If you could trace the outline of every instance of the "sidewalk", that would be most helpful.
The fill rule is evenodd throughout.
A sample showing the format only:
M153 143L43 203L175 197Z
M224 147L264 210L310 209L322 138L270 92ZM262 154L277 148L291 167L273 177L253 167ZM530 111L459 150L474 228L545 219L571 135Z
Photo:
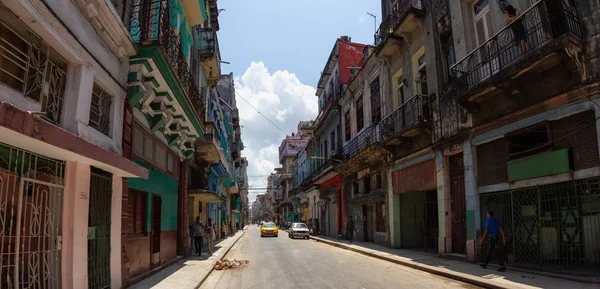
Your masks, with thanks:
M193 256L186 259L182 259L147 278L129 287L133 289L145 289L149 288L162 289L169 289L173 288L182 289L193 289L198 288L201 284L212 271L216 261L222 259L233 246L245 233L247 228L243 230L239 231L234 235L218 241L214 246L213 255L208 258L204 251L202 257Z
M478 264L474 264L462 261L448 259L438 257L437 255L403 249L393 249L366 242L351 242L344 240L334 240L334 238L309 236L311 239L344 249L401 265L428 272L437 275L486 288L521 288L525 289L540 288L567 288L571 289L588 288L600 288L600 279L591 277L586 280L595 284L577 282L535 274L518 271L514 271L507 267L507 272L499 272L495 270L499 267L490 266L486 269L481 268Z

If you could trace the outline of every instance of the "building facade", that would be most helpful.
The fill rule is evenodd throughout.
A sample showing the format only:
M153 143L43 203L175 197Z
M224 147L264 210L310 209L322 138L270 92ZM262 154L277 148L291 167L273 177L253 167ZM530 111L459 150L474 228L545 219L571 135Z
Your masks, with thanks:
M344 162L337 165L335 169L343 178L343 192L346 210L343 220L347 222L351 218L354 224L353 239L387 245L389 241L387 233L387 204L386 200L387 188L387 152L382 145L381 128L380 123L386 111L382 100L387 84L384 78L387 74L385 62L375 56L375 47L366 45L361 66L352 70L352 79L340 98L341 114L341 120ZM343 233L350 234L347 228Z
M598 55L597 38L598 4L586 1L476 1L470 4L465 1L435 1L440 7L432 17L438 50L443 52L439 57L445 65L439 70L441 89L435 118L437 125L434 136L439 199L444 200L439 209L450 213L440 218L440 253L464 253L467 260L475 261L478 253L484 254L478 244L487 210L494 210L507 235L507 259L511 264L548 270L567 270L587 274L600 267L597 251L600 243L593 237L599 233L598 223L600 195L594 188L598 178L598 121L597 88ZM521 12L519 23L525 32L516 34L513 26L506 27L504 16L499 14L510 3Z
M298 154L307 144L311 137L310 130L306 128L304 122L300 122L298 129L298 133L294 133L290 136L286 136L283 140L279 148L279 161L282 168L279 180L279 186L282 191L282 199L279 206L282 211L283 220L286 222L299 222L302 218L301 199L302 197L297 195L295 189L295 174L297 171L297 161L296 161Z
M0 217L3 221L2 248L0 255L0 288L120 288L122 284L121 264L124 259L121 253L122 209L122 197L127 195L127 184L124 179L145 179L151 176L144 166L128 160L127 149L122 144L124 116L127 94L129 57L136 55L136 49L122 18L112 11L122 12L109 1L97 1L94 6L84 1L0 1L0 101L0 165L2 172L0 179Z

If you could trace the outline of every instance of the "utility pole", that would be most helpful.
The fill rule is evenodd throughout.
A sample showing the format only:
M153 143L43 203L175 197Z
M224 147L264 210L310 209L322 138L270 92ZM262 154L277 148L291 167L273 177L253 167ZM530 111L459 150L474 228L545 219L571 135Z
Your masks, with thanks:
M377 31L377 18L374 14L367 12L368 15L372 17L373 17L374 21L374 35ZM375 42L374 44L376 44Z

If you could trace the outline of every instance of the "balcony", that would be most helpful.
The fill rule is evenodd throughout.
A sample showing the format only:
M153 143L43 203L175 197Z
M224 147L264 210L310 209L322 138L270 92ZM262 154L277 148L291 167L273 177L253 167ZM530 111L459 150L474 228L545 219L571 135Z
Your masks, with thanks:
M211 28L198 28L197 37L198 52L201 59L202 60L213 57L215 53L217 45L216 31Z
M197 139L195 143L196 151L196 158L200 161L206 162L210 164L218 163L221 158L222 151L220 147L220 140L216 131L216 129L212 123L207 123L207 130L205 134L201 137Z
M431 125L431 113L427 95L417 94L411 98L386 117L380 122L380 126L382 141L389 146L399 145L404 142L410 141L411 138L423 133L429 132Z
M129 103L134 107L140 109L151 121L150 127L157 130L164 127L165 139L170 140L180 138L184 141L192 141L197 135L201 135L204 129L205 109L206 97L199 89L192 75L187 58L191 44L190 35L176 28L172 21L184 15L175 13L171 14L167 0L145 2L131 7L131 37L138 47L138 55L130 59L129 84ZM193 153L193 149L189 149L189 154ZM176 127L176 130L171 130L170 127ZM182 143L182 149L186 149Z
M216 29L210 28L201 28L197 27L193 29L196 34L196 46L204 71L209 82L215 82L219 80L221 71L220 68L220 53Z
M514 98L518 96L518 101L533 102L543 100L535 96L545 94L546 87L549 95L555 95L557 91L562 91L560 85L570 81L574 73L582 71L582 66L578 55L582 48L582 31L575 7L568 1L552 1L542 0L527 10L514 22L513 26L504 28L451 67L451 89L464 107L474 113L482 107L481 102L492 98L496 104L503 95ZM524 31L518 35L524 39L524 48L521 40L517 40L513 30L521 26ZM551 75L556 75L560 81L553 81ZM542 83L531 85L537 82L547 82L547 84Z
M383 19L383 20L374 36L374 45L379 48L377 54L389 55L393 51L389 51L391 46L388 42L394 42L389 40L399 41L408 40L405 36L409 35L423 27L421 20L425 15L423 0L397 0L392 7L392 13Z
M231 114L233 122L234 122L234 126L236 123L239 127L239 111L238 109L234 109Z
M357 135L352 138L344 145L343 150L346 162L340 164L336 167L336 171L344 175L349 175L363 168L364 166L374 164L380 161L384 158L386 152L381 145L382 141L380 125L372 125L366 128Z
M350 139L350 141L344 145L343 149L345 158L347 160L357 155L368 148L381 142L381 134L379 125L374 126L370 126L357 135Z

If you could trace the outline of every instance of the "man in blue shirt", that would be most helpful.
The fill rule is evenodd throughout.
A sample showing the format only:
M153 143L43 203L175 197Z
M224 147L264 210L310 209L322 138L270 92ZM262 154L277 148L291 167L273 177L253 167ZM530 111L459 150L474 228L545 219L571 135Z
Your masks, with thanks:
M499 237L501 236L503 245L506 245L505 235L501 226L499 220L493 217L494 213L493 210L488 210L487 215L487 219L485 225L485 229L483 233L482 237L480 241L480 246L487 236L489 240L488 243L488 249L486 258L484 262L479 265L483 268L486 268L492 255L498 253L500 268L497 270L501 272L505 271L505 268L502 253L501 246L499 243Z

